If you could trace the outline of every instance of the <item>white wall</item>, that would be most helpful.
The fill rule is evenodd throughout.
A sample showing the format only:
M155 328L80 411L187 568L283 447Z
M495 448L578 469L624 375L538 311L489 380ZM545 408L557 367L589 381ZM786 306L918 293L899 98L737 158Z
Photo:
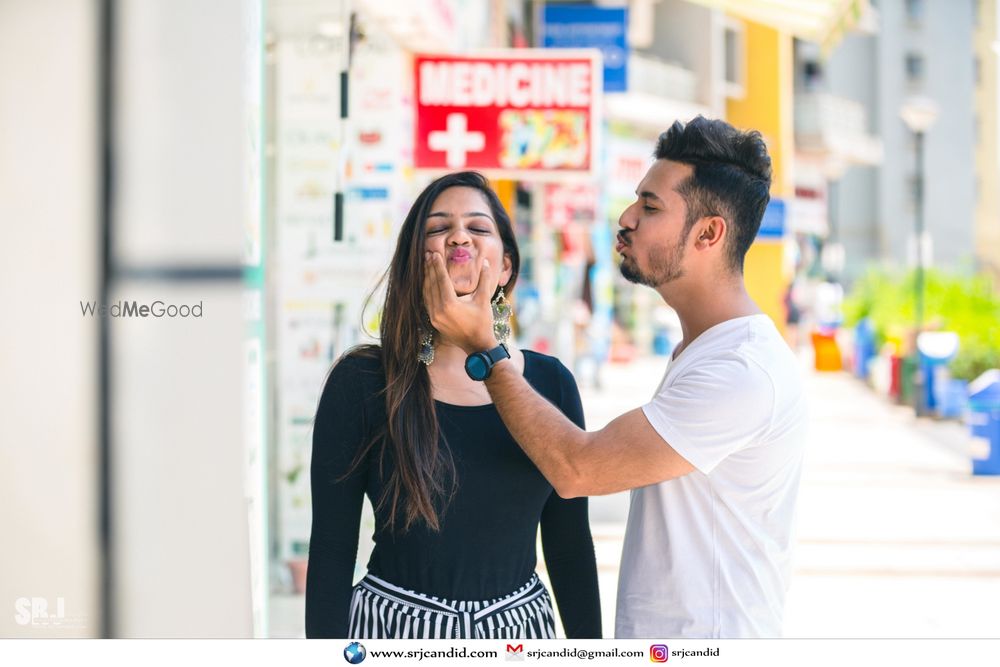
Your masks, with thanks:
M95 50L96 4L62 0L0 0L0 247L0 491L0 637L89 637L99 632L96 498L97 409L96 323L81 317L78 301L97 297L96 145ZM57 598L63 598L66 626L19 624L15 619L17 598L44 597L51 613L57 613Z
M112 329L113 366L114 486L118 635L126 637L243 637L252 635L247 511L244 498L245 457L242 433L243 289L239 280L122 281L112 298L203 304L203 319L115 320ZM243 246L245 124L242 61L245 0L170 0L119 0L117 126L116 253L122 264L141 268L157 265L238 267Z
M247 121L244 94L245 13L255 0L117 0L114 228L117 263L135 268L202 266L231 269L228 279L119 280L110 299L203 304L203 319L111 319L113 560L115 636L127 637L246 637L252 635L247 508L244 481L247 465L243 434L244 292L238 271L244 245ZM0 0L0 308L0 540L0 637L89 637L100 633L98 487L98 319L82 316L79 302L98 300L100 247L97 67L98 3L69 0ZM64 625L20 625L16 619L18 597L44 599L51 615L63 604Z

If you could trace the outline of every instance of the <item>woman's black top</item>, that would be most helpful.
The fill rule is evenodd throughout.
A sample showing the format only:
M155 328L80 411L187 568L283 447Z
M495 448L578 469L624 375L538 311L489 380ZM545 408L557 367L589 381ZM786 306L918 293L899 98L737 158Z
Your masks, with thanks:
M457 490L440 519L440 532L433 532L420 520L407 531L387 529L389 502L375 512L374 548L367 571L395 585L424 594L452 600L488 600L510 594L530 579L536 567L536 533L540 523L544 557L567 638L601 638L601 621L595 553L589 527L587 498L561 499L507 431L494 405L458 406L435 401L436 415L456 467ZM350 355L335 365L322 392L314 425L311 471L313 513L306 592L306 632L308 637L346 637L363 498L365 493L377 509L390 471L379 474L377 447L354 473L342 481L359 447L386 421L383 372L379 360ZM524 376L532 386L582 428L584 420L578 389L570 372L555 358L525 350Z

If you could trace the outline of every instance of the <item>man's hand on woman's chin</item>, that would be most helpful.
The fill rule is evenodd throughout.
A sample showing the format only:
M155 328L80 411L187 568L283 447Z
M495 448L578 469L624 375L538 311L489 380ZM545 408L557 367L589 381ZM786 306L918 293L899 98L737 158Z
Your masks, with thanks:
M496 345L493 329L492 312L490 301L495 290L499 276L499 269L490 266L489 260L484 260L476 289L468 295L457 296L441 254L428 252L425 256L424 300L432 325L444 339L454 342L468 353L489 349Z

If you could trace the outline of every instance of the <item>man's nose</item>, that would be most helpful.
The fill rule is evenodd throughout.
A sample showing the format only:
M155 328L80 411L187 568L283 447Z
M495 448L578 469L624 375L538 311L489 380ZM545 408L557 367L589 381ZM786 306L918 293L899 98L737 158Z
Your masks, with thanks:
M623 211L618 220L618 225L623 228L629 230L634 230L637 226L637 218L634 214L635 204L632 204Z

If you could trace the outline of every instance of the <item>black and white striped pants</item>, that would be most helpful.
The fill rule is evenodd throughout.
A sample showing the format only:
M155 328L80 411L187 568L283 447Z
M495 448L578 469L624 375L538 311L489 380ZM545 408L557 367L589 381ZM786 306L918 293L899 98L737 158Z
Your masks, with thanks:
M548 591L535 573L525 585L505 597L484 601L456 601L427 596L401 588L369 574L354 587L349 622L349 637L353 639L387 638L404 639L479 638L496 639L539 639L556 638L554 613Z

